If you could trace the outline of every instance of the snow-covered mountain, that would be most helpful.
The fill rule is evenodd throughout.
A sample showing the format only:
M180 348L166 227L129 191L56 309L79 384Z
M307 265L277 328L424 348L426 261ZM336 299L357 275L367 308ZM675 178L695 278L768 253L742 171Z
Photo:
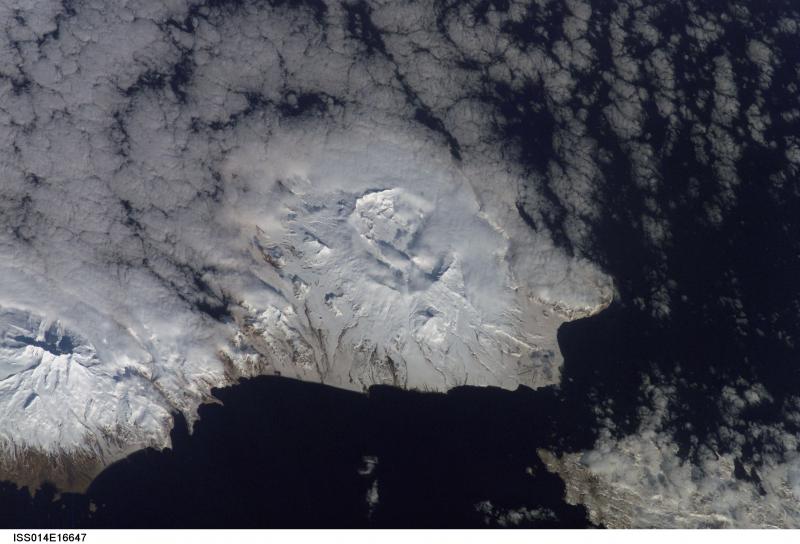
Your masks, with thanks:
M40 81L24 94L4 94L5 101L29 104L28 131L4 130L23 152L5 152L0 243L7 258L0 264L3 353L0 363L0 477L33 485L46 478L67 489L82 489L101 468L139 448L168 446L173 412L194 421L198 405L211 400L210 390L245 376L276 374L362 391L377 383L437 392L461 385L540 386L558 383L561 360L555 333L563 321L591 314L606 306L612 297L610 281L591 264L557 249L546 232L536 234L517 210L522 179L505 165L464 149L457 155L430 130L386 113L353 106L354 119L322 117L292 122L273 108L271 116L253 114L225 129L198 129L194 106L146 89L121 93L115 88L138 61L136 43L117 44L100 56L123 54L125 63L90 64L95 41L114 40L102 30L83 33L84 15L58 19L63 37L46 43L81 66L82 76L66 74L61 59L58 80ZM140 47L159 49L158 30L121 19L120 26L147 34ZM21 58L42 70L46 59ZM25 105L17 105L14 116L24 115ZM78 49L61 50L66 39ZM93 87L83 85L93 72Z
M14 288L3 293L0 393L5 474L27 484L45 476L67 487L85 485L96 470L137 448L167 446L173 410L192 420L198 404L209 399L209 390L245 375L276 374L362 391L377 383L440 392L459 385L540 386L558 383L561 360L556 340L557 327L565 320L595 313L611 300L609 282L588 263L570 259L531 233L518 215L510 213L514 202L482 202L467 171L444 153L402 136L390 140L361 130L319 137L298 130L232 151L220 166L221 199L213 204L201 199L193 204L208 212L203 222L164 215L160 235L174 238L171 253L154 258L177 259L182 252L195 255L190 278L166 280L153 273L152 255L122 271L107 260L83 261L77 270L68 256L82 244L71 239L45 254L32 255L22 243L10 241L18 258L2 267L3 278ZM51 475L34 460L41 454L66 456ZM75 213L66 224L78 230L86 216ZM130 230L133 239L147 237L150 226ZM70 193L78 208L92 196ZM106 248L94 247L83 252L96 255Z

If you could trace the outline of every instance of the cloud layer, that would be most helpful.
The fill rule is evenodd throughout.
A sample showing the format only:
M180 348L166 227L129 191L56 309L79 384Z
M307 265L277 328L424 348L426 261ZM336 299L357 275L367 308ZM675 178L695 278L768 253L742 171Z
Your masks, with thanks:
M4 312L0 442L5 451L4 474L21 474L39 452L94 458L100 467L139 447L168 445L171 412L180 411L192 422L198 403L210 400L210 390L243 376L272 372L361 390L379 382L420 389L444 390L458 385L539 386L557 382L561 360L554 334L562 321L596 312L611 300L610 281L585 259L574 258L557 247L547 232L533 233L516 208L524 177L484 138L480 107L463 107L453 93L464 77L429 88L432 61L421 64L395 47L380 15L364 4L273 7L263 3L132 2L96 7L88 3L13 3L2 6L4 65L0 67L2 158L2 250L0 306ZM85 476L54 475L62 486L85 486ZM446 108L453 108L453 119L441 117Z

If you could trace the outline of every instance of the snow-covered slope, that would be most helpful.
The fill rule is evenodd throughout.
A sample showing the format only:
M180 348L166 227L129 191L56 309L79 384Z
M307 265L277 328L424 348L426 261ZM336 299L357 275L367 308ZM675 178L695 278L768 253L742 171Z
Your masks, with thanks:
M381 383L439 391L463 384L514 387L521 383L536 387L558 382L560 359L554 333L566 317L554 308L560 304L579 315L591 314L608 301L611 292L603 289L603 279L586 264L573 263L528 232L518 215L502 215L482 204L462 169L407 139L385 140L353 132L321 142L316 138L274 139L263 153L233 154L226 166L227 199L224 220L243 235L257 263L252 270L264 284L245 289L237 320L242 325L237 345L249 347L248 356L233 359L238 366L358 389ZM552 288L576 293L569 283L581 285L592 297L580 304L549 298ZM554 253L537 268L528 258L544 251Z
M54 479L57 484L68 487L73 483L85 483L100 466L113 461L135 448L163 445L171 420L168 406L146 375L122 365L109 364L98 357L97 351L90 341L65 327L58 321L49 321L24 310L0 308L0 395L3 407L2 439L3 447L0 465L9 476L21 483L34 485L43 479Z
M556 340L557 327L568 318L592 314L610 301L608 282L587 263L571 260L534 235L516 214L499 212L511 210L512 202L482 202L472 185L480 182L443 151L407 137L377 137L366 130L351 130L318 137L301 130L275 134L263 145L247 145L232 152L221 166L222 197L200 223L167 218L162 227L179 240L174 249L200 255L201 270L184 292L154 279L146 267L128 269L123 275L105 263L87 263L78 271L54 254L41 257L48 266L32 271L31 257L21 248L13 265L2 265L3 278L16 287L3 295L3 353L0 407L5 415L0 425L10 477L21 462L30 464L31 451L86 456L100 467L138 447L167 445L171 411L183 411L191 420L198 404L208 399L209 390L241 376L276 374L363 391L375 383L440 392L459 385L538 386L558 383L561 359ZM70 486L71 476L59 475L59 484ZM560 292L572 293L572 300L552 296Z
M249 375L278 374L359 390L381 383L438 392L463 384L515 387L558 383L560 360L555 333L561 322L598 311L611 299L610 281L590 263L557 249L543 221L535 231L536 195L491 136L480 106L460 100L461 84L443 81L436 90L410 80L431 68L408 62L402 71L379 37L368 52L350 23L355 6L332 4L320 12L304 8L140 1L72 5L44 0L35 4L13 1L0 6L0 248L0 413L0 478L33 484L49 478L63 488L80 489L104 466L137 448L168 446L172 413L181 412L193 423L198 405L211 399L210 390Z

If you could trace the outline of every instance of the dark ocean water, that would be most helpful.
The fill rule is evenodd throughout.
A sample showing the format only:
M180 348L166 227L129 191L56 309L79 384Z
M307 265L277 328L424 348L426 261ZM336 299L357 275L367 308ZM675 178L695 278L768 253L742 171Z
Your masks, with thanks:
M178 418L171 451L141 451L107 469L92 485L87 495L56 495L47 487L33 498L8 486L0 489L0 522L3 526L158 527L481 527L486 525L475 504L490 499L495 507L548 509L556 518L522 525L586 527L585 511L562 502L563 486L558 478L545 472L534 451L549 440L553 411L558 403L555 394L522 389L512 392L495 389L460 388L446 395L411 393L383 387L373 388L368 396L286 379L269 377L254 379L216 393L224 404L201 407L201 420L190 436L182 418ZM378 481L379 503L370 516L365 497L374 480ZM365 455L377 457L377 466L370 476L359 475Z
M530 508L550 511L551 518L521 524L536 527L588 527L585 509L564 503L562 481L545 471L535 452L540 446L560 452L592 448L598 428L593 407L609 399L614 405L613 419L620 434L636 432L642 398L639 387L644 376L677 384L673 431L684 456L691 458L691 434L682 430L691 422L692 435L725 451L726 445L717 433L722 419L718 403L719 389L740 379L762 382L777 401L743 414L747 421L765 423L780 422L780 402L799 390L796 350L776 337L776 330L797 331L798 224L796 198L775 199L758 190L756 178L741 188L735 209L722 228L710 229L690 210L679 206L669 215L676 241L667 258L675 283L669 317L657 318L630 301L653 287L646 281L651 255L624 218L597 226L597 255L616 279L621 298L599 315L561 326L558 339L565 358L562 386L534 391L461 387L445 395L406 392L384 387L373 388L368 396L280 378L258 378L215 392L223 404L202 406L195 432L190 436L180 416L174 429L172 450L139 452L103 472L85 495L58 495L47 487L33 497L8 485L0 486L0 526L15 527L484 527L485 519L474 505L487 500L500 509ZM741 299L750 324L743 328L726 297ZM635 213L635 197L616 191L612 204ZM743 461L753 461L766 445L754 439L746 446ZM376 479L380 501L370 515L365 497ZM372 475L359 475L364 455L378 458ZM680 178L676 178L674 198L680 199Z

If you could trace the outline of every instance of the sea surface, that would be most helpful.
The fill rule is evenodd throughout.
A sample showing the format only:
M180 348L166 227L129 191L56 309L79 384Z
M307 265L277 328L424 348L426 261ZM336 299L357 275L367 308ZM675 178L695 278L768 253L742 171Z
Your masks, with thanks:
M62 527L484 527L488 521L476 505L488 500L499 509L536 508L543 519L523 521L522 526L587 526L584 509L564 504L561 480L547 472L537 458L536 449L549 442L554 410L560 410L554 391L506 390L463 387L446 394L414 393L386 387L373 388L368 396L278 377L263 377L215 391L222 404L203 405L193 435L180 415L172 433L173 449L141 451L108 468L96 479L86 495L58 494L51 487L42 488L34 497L9 485L0 486L0 523L4 526ZM378 502L371 509L366 497L376 485ZM374 464L371 474L365 474L369 460Z

